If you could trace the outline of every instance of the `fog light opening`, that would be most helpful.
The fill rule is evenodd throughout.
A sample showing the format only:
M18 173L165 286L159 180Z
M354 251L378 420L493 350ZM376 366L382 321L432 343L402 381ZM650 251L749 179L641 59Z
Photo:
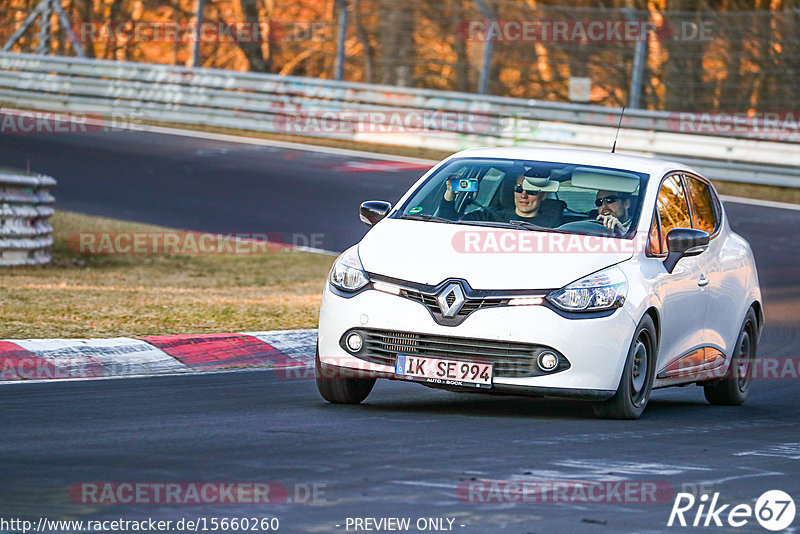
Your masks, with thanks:
M558 357L554 353L550 352L542 352L539 356L537 360L538 365L541 370L547 372L553 371L557 367L558 363Z
M348 347L352 352L356 352L360 351L363 345L363 340L360 334L354 332L349 334L346 339L346 343Z

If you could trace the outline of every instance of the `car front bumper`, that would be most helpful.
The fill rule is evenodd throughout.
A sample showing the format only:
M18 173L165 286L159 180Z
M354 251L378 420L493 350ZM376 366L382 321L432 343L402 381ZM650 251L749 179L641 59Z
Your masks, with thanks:
M569 369L539 376L512 377L495 375L491 390L436 385L432 386L471 392L550 396L598 400L611 397L618 387L631 339L636 325L628 314L618 310L609 316L586 318L567 318L542 305L496 307L474 311L459 326L451 327L437 324L422 304L402 297L370 289L346 298L337 294L326 284L320 313L319 338L319 360L327 367L340 368L346 376L346 370L356 370L388 378L395 378L394 366L375 363L356 357L340 345L341 337L351 329L389 330L469 339L527 343L547 346L561 353L570 363Z

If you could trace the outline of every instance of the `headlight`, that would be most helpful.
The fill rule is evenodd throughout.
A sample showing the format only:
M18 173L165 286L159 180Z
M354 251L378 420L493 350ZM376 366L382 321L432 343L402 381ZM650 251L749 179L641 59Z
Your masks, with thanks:
M342 290L351 292L363 288L369 281L369 280L364 270L357 252L357 246L353 246L345 251L335 262L330 274L330 283L335 287Z
M606 310L621 307L624 303L627 292L627 281L621 269L615 266L585 277L547 295L547 299L559 308L566 311L595 311Z

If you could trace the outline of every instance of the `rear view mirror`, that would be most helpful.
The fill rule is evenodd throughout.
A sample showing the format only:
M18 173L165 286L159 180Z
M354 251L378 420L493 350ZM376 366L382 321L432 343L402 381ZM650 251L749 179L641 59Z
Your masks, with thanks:
M383 201L368 201L361 204L360 209L360 220L369 226L372 226L382 219L391 211L392 207L390 203Z
M677 262L685 256L695 256L701 254L708 246L710 237L708 233L701 230L685 228L676 228L667 233L667 243L668 253L667 257L664 261L664 266L668 273L672 273Z

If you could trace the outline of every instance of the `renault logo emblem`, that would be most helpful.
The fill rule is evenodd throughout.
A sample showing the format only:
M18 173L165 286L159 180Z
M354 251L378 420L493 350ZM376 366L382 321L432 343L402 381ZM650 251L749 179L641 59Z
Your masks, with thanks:
M461 309L465 302L465 296L460 284L454 283L450 283L436 296L443 317L454 317Z

